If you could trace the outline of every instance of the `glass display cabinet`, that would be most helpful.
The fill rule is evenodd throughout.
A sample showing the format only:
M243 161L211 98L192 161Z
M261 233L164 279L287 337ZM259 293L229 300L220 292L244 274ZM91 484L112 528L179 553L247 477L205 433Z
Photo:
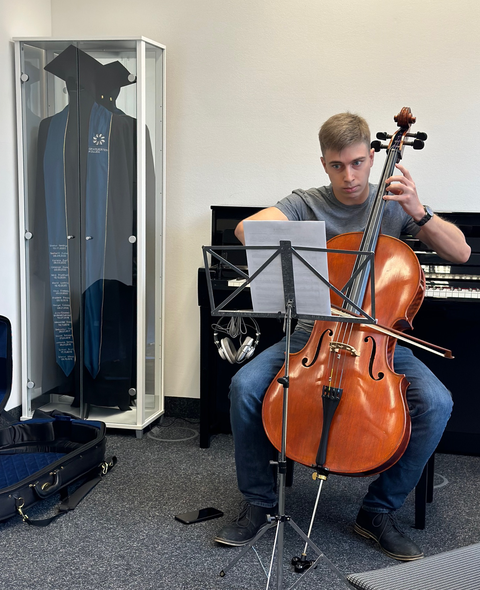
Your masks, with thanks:
M14 39L17 98L22 338L22 419L30 418L36 409L65 411L80 417L105 421L108 427L136 430L140 437L144 428L163 413L164 223L165 179L165 47L144 38L92 40L23 39Z

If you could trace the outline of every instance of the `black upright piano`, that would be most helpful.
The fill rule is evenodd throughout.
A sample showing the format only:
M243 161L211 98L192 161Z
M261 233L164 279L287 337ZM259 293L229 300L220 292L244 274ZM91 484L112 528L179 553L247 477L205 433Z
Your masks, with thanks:
M480 387L472 370L478 362L477 355L480 349L476 336L480 333L480 213L449 213L439 213L445 219L454 223L462 229L472 250L470 261L463 265L454 265L442 259L418 240L404 235L404 241L415 251L425 273L426 291L424 302L413 321L414 329L412 334L421 339L452 350L454 357L451 361L414 347L414 352L442 381L453 394L454 410L438 448L440 452L480 456ZM214 343L212 326L218 319L211 316L205 267L198 270L198 299L201 320L200 447L208 447L213 434L230 432L228 391L231 378L241 365L229 363L221 359ZM262 209L257 207L212 206L212 246L240 245L233 233L238 221ZM235 289L235 277L233 271L214 261L209 270L216 301L221 301ZM282 338L283 323L270 318L258 318L261 335L255 354ZM217 251L237 266L246 265L245 253L240 251ZM250 293L246 289L235 302L234 309L251 309Z

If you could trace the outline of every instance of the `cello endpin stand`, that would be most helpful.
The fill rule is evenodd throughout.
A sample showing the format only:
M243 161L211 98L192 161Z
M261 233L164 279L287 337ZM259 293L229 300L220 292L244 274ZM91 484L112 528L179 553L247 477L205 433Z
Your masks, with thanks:
M328 470L322 467L318 467L316 471L312 473L312 478L314 481L319 480L319 486L313 511L307 536L309 540L317 511L321 492L324 480L326 482L328 475ZM302 574L313 565L316 567L316 563L318 559L307 560L307 555L308 543L306 543L301 557L293 556L291 563L295 572ZM337 570L333 564L329 563L340 577L344 578L343 574Z

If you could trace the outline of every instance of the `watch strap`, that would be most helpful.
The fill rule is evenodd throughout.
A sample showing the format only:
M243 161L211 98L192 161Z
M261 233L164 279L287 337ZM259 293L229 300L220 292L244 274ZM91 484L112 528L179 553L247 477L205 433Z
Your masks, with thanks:
M418 226L422 226L426 224L433 216L433 212L430 207L423 205L425 212L425 214L423 218L418 221L414 221Z

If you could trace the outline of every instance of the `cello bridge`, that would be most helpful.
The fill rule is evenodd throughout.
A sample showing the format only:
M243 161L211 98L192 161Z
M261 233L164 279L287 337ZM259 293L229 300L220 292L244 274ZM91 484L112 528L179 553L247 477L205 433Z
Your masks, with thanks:
M352 346L348 344L341 342L331 342L329 345L331 351L335 353L339 353L342 349L343 350L349 353L353 356L357 357L361 354Z

